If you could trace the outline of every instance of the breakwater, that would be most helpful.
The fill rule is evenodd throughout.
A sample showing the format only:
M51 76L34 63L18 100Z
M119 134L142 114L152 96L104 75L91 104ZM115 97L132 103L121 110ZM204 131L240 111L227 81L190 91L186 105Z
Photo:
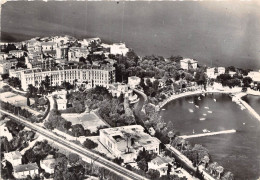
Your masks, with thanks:
M184 139L193 138L199 137L210 136L222 134L227 134L234 133L237 131L234 129L230 129L232 130L227 130L215 132L211 132L199 134L189 135L187 135L179 136Z

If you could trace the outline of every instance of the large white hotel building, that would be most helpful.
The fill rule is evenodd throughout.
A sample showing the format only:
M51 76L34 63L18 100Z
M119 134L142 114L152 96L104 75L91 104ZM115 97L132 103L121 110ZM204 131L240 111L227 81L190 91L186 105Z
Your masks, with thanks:
M29 83L36 87L40 87L42 81L44 81L46 76L49 76L51 85L54 86L58 85L59 86L65 81L72 84L77 83L82 83L86 84L86 88L92 88L98 86L102 86L108 88L110 83L111 84L115 82L115 68L110 65L104 65L100 66L66 66L51 68L53 69L44 70L37 68L33 69L11 70L9 72L9 77L18 77L21 81L21 86L23 90L27 90Z

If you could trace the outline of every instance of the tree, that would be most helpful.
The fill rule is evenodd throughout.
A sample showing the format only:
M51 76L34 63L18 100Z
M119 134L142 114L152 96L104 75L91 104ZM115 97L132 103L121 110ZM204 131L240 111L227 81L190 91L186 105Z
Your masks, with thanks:
M174 127L172 121L169 121L167 125L167 129L170 131L174 129Z
M89 149L93 149L97 147L98 145L98 144L89 139L86 139L83 144L84 146L85 147Z
M252 82L252 78L248 77L244 77L246 78L243 78L242 83L243 81L243 86L246 87L250 87L250 85Z
M28 95L27 98L27 106L30 106L30 99Z
M118 159L118 157L114 159L113 158L113 162L114 162L119 165L121 165L123 162L123 160L120 156Z
M141 160L137 162L137 164L139 168L140 169L146 172L148 169L148 163L147 162L144 158L142 159Z
M73 135L73 136L77 137L86 135L85 134L85 131L83 126L80 124L76 124L71 126L71 131Z
M123 123L124 122L128 124L129 125L134 123L135 121L134 116L126 116L123 114L122 116L121 114L121 119L123 117L122 121L123 119Z
M229 171L227 172L222 176L221 180L234 180L234 176L233 173L232 173Z
M160 172L157 170L153 169L149 169L147 173L150 177L152 180L157 180L160 176Z
M80 159L79 155L78 155L74 153L70 153L68 157L69 162L72 164L76 164L79 160Z
M170 164L168 164L167 175L171 175L170 174L172 170L172 165Z

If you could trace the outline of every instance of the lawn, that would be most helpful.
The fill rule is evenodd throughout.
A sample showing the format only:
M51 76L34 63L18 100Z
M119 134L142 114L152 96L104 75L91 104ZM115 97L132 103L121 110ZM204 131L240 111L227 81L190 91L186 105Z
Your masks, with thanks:
M85 129L89 129L91 132L95 132L97 131L97 127L107 125L93 112L89 112L91 113L83 113L79 114L75 113L65 113L61 115L63 118L71 122L73 124L71 125L78 124L82 124Z

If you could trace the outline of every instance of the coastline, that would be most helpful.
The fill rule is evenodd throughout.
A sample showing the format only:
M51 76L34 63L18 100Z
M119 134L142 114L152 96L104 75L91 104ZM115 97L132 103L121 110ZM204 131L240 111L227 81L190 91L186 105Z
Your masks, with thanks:
M209 90L199 90L188 92L177 94L177 95L175 94L171 96L161 103L160 103L155 107L158 107L160 109L164 106L171 101L179 98L186 97L199 94L208 93L222 93L226 94L233 93L231 94L236 93L242 92L241 91L240 87L239 89L232 89L224 90L212 89L212 88Z
M210 89L212 90L203 91L205 90L200 90L189 92L182 93L175 95L177 94L175 94L171 96L161 103L160 103L155 107L159 110L161 109L168 103L179 98L187 97L200 94L207 93L212 93L233 94L235 98L235 104L236 102L239 106L239 103L247 109L251 115L257 119L260 123L260 115L246 102L241 98L247 95L249 95L260 96L260 92L258 91L249 90L246 92L241 92L241 90L239 89L228 89L224 90Z

